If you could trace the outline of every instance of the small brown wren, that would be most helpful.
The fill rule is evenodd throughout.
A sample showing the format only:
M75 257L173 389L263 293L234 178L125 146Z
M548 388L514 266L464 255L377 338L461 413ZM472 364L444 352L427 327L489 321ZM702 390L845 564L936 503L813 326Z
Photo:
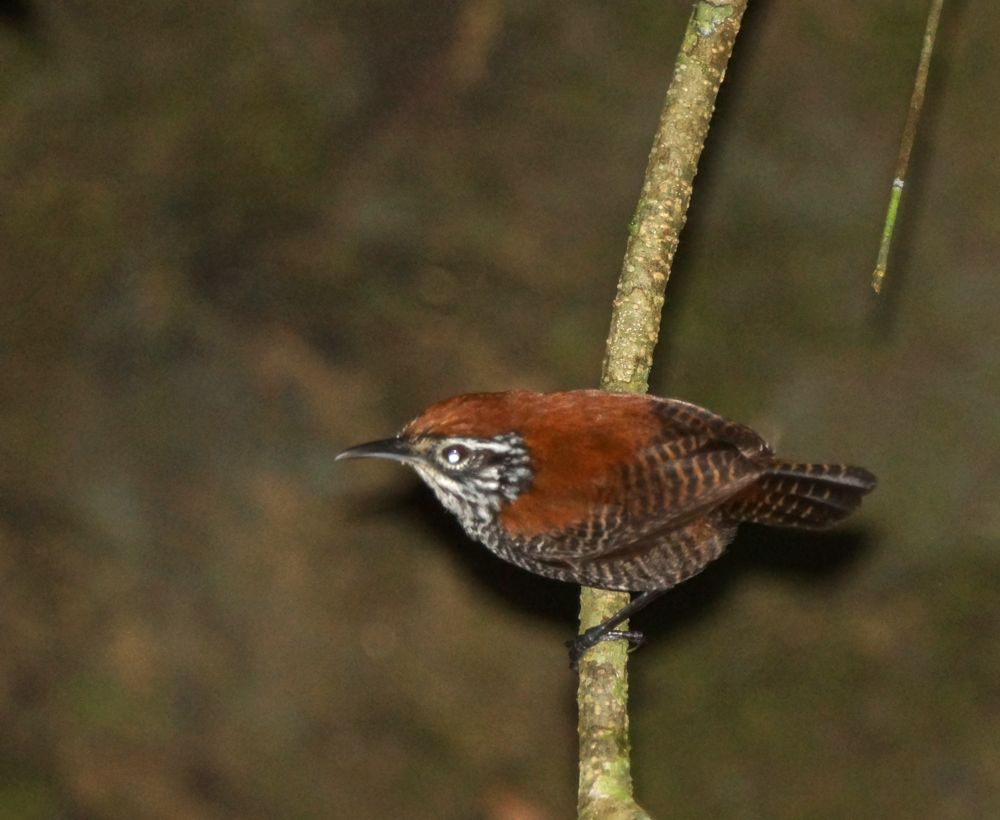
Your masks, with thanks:
M685 401L594 390L541 393L516 391L459 395L434 404L405 426L397 437L349 448L336 458L386 458L411 465L468 533L501 558L544 577L601 588L641 592L628 606L571 642L571 663L601 639L625 637L638 644L641 634L613 629L664 591L698 573L733 540L738 523L746 521L791 528L823 528L844 519L876 485L876 477L862 467L797 463L779 459L756 432Z

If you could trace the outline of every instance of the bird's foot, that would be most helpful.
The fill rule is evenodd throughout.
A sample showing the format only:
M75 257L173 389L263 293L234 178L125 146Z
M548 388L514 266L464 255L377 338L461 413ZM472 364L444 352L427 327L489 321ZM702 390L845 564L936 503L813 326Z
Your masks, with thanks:
M569 652L570 668L576 672L581 657L591 648L601 641L623 639L629 642L628 651L634 651L644 642L644 636L641 631L633 630L622 630L608 629L602 624L586 630L574 639L566 642Z

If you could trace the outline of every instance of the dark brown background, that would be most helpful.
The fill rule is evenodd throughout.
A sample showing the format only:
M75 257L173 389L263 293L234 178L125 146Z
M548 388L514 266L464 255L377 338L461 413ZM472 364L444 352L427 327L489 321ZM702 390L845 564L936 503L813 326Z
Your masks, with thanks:
M575 590L509 569L468 542L409 473L388 464L332 464L342 446L390 434L429 402L464 390L594 386L627 228L688 4L484 0L436 2L46 2L0 3L0 816L23 818L133 817L554 818L571 816L575 797L574 685L561 642L574 630ZM639 798L657 817L983 817L1000 815L1000 458L998 65L1000 18L985 0L948 3L886 296L877 301L867 289L923 27L924 2L753 3L719 105L669 294L653 386L756 426L791 457L856 461L876 471L882 486L847 528L817 538L747 530L722 561L639 620L650 641L634 658L634 760Z

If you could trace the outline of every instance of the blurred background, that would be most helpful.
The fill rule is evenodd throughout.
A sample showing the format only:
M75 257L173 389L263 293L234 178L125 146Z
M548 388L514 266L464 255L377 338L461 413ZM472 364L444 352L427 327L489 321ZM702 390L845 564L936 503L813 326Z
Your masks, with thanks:
M519 0L190 2L6 0L0 17L0 818L477 818L539 820L572 816L575 805L575 684L562 643L575 630L576 590L511 569L468 541L409 472L386 463L331 463L344 446L389 435L433 400L472 390L595 386L628 225L689 5L683 2L526 2ZM1000 20L986 0L947 3L885 295L876 300L868 288L925 19L925 2L752 3L722 92L669 292L651 390L696 402L757 428L790 457L863 463L882 480L860 514L835 533L805 537L748 528L722 560L638 619L649 640L632 662L634 769L639 799L655 817L1000 817L1000 451L998 66Z

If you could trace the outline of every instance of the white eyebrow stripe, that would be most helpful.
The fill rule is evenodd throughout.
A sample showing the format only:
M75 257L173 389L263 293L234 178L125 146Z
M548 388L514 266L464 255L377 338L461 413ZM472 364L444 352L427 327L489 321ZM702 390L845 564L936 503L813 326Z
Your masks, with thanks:
M444 447L459 445L463 446L472 451L482 451L484 450L496 453L504 453L508 452L516 446L515 442L508 439L501 440L464 437L449 437L442 440Z

